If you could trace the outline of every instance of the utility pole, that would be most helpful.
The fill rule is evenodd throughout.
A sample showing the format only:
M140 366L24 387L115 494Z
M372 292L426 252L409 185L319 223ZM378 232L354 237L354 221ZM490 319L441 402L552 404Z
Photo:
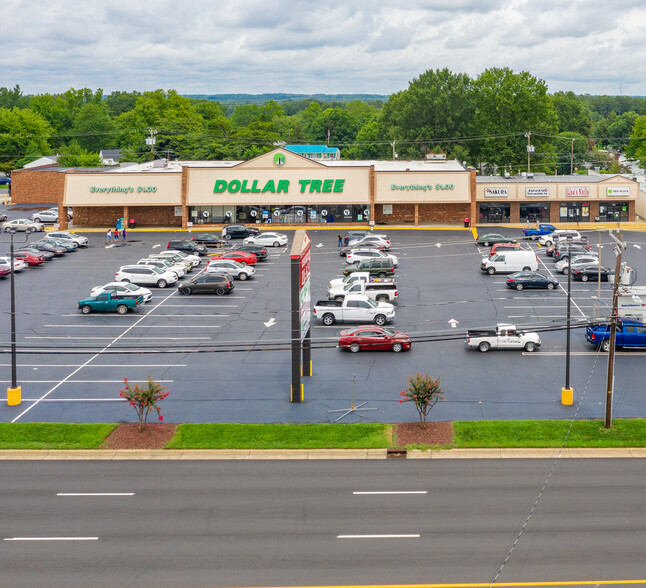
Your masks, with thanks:
M610 228L609 233L610 237L616 242L615 253L617 258L614 278L610 328L610 343L608 356L606 410L605 411L605 429L611 428L612 423L612 397L614 385L614 366L616 339L618 292L621 268L622 252L626 247L619 232L619 238L615 237Z
M571 141L571 164L570 175L574 174L573 173L573 152L574 142L574 138L572 138Z
M573 389L570 385L570 368L571 346L571 277L572 271L570 246L573 237L567 236L568 270L567 303L566 323L567 327L566 332L566 361L565 386L562 388L561 401L563 405L569 406L573 404Z
M392 148L393 158L394 161L397 157L397 155L395 149L396 145L396 141L393 141L391 144Z
M150 146L151 153L154 153L155 149L156 142L156 138L157 130L149 127L149 131L150 135L146 140L146 144Z
M530 155L534 150L534 146L530 145L531 135L531 131L527 131L529 132L525 133L525 137L527 137L527 173L530 173L531 169L530 168Z

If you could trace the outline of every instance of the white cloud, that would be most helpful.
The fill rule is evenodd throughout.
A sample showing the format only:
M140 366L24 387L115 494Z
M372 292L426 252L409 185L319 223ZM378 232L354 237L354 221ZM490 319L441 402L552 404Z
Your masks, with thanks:
M101 4L78 0L4 0L3 21L12 25L4 28L0 67L4 74L0 84L9 87L19 84L25 93L58 92L73 87L102 88L106 91L125 90L175 89L182 93L267 92L389 93L406 88L409 82L426 70L446 67L475 77L486 68L507 66L516 71L526 70L547 82L551 91L564 90L593 93L618 93L621 82L624 94L646 95L646 61L642 58L646 36L646 7L642 0L457 0L413 0L399 5L383 0L349 0L343 3L315 3L305 0L241 0L225 3L220 0L150 0L146 3L121 0Z

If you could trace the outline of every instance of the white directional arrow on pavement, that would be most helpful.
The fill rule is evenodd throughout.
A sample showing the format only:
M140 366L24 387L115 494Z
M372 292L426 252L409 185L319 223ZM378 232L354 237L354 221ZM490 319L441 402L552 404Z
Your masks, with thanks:
M641 249L641 246L636 244L633 244L633 247L640 249Z
M154 249L155 249L161 246L160 244L156 244L151 247Z
M324 244L320 243L315 246L318 248L319 248L323 246L323 245Z
M456 328L459 323L460 322L453 318L448 321L450 325L451 323L452 328Z
M442 244L440 243L436 243L435 247L436 246L438 248L442 247Z
M272 316L268 322L264 322L264 324L267 328L272 326L276 324L275 318L273 317Z

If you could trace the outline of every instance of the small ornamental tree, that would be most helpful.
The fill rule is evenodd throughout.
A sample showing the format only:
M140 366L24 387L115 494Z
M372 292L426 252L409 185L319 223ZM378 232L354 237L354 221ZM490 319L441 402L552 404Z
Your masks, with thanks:
M128 379L124 377L124 389L120 391L120 396L128 401L129 404L134 407L137 413L139 426L138 427L139 432L143 431L146 426L149 413L152 410L156 410L159 421L163 421L163 417L160 410L158 403L169 395L169 393L164 386L155 381L148 375L146 384L140 384L130 385Z
M421 375L418 371L415 376L410 376L408 388L400 393L402 397L399 401L400 403L411 402L415 402L415 407L419 415L421 426L425 428L427 416L431 410L439 401L444 399L443 392L440 386L440 377L433 379L427 374Z

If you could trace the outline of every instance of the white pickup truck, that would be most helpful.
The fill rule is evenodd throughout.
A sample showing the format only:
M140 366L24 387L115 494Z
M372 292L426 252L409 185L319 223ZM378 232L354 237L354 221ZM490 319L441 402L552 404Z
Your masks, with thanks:
M531 353L540 347L541 342L538 334L534 332L526 332L516 329L515 325L507 324L498 324L496 330L471 330L467 332L467 336L466 343L469 348L476 348L483 353L493 349L520 349Z
M314 317L320 320L327 326L332 325L336 322L349 322L374 323L381 326L393 320L395 316L395 308L393 304L382 302L376 302L364 294L346 295L343 301L329 300L321 300L314 305L313 312Z
M374 278L366 282L362 280L352 283L331 288L328 289L328 299L341 301L349 294L365 294L370 298L379 302L396 302L398 295L397 285L392 278Z
M333 289L355 283L358 281L368 282L371 277L369 272L354 272L343 278L336 278L331 280L328 285L328 294Z

